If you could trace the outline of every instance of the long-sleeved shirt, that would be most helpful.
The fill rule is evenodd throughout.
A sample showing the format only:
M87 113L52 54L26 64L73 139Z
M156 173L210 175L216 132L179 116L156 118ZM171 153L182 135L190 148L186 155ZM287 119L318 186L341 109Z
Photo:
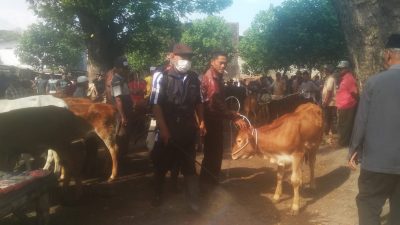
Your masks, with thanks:
M336 93L336 105L338 109L349 109L355 107L356 107L357 101L354 97L352 93L357 94L358 92L357 84L355 79L352 73L350 72L346 72L348 73L344 74L339 85L339 87Z
M233 120L238 117L233 111L229 110L225 102L225 97L222 77L218 76L214 70L210 68L204 75L201 82L201 88L202 94L204 98L205 111L204 112L205 116L211 117L217 119L228 119Z
M367 81L360 99L354 126L352 137L349 150L351 156L357 150L361 159L361 168L369 171L382 173L395 174L400 174L400 103L399 99L400 93L400 64L392 66L387 70L369 78Z

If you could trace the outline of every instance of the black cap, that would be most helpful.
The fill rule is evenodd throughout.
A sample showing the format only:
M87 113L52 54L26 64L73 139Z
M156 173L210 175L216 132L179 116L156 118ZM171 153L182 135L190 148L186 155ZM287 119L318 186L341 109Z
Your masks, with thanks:
M117 58L114 62L114 67L119 68L128 68L129 66L127 59L125 56L121 56Z
M385 48L400 48L400 34L392 34L388 39L387 44L386 42Z

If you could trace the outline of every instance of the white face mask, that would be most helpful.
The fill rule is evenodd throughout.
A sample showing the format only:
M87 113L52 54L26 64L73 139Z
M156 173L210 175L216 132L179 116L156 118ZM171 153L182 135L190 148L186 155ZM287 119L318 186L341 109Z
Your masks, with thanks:
M182 59L179 60L174 63L174 65L177 71L181 73L185 73L191 69L191 61Z

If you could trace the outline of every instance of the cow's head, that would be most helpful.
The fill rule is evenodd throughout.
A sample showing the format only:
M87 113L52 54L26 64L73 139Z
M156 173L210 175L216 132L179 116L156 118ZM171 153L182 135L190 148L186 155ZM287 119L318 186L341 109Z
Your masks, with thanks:
M235 142L232 149L232 159L236 160L241 158L245 159L250 158L253 156L257 153L256 134L256 130L252 128L247 128L245 129L240 129L236 137Z

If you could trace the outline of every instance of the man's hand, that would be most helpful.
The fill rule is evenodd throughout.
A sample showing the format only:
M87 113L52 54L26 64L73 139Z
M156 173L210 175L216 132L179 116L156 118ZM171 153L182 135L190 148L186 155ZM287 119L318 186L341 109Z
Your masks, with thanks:
M125 116L122 116L121 119L121 125L123 126L127 126L127 122L128 122Z
M169 130L165 129L166 130L161 131L163 130L160 131L161 140L163 141L164 145L164 146L168 145L169 141L171 137L170 132L169 134Z
M248 127L248 124L242 119L240 118L235 120L234 119L234 123L236 127L240 129L244 129Z
M200 136L202 137L206 135L207 131L203 120L202 122L200 122L199 128Z
M350 159L348 163L348 166L351 168L349 169L355 170L357 169L358 161L358 152L356 152L358 151L354 152Z

